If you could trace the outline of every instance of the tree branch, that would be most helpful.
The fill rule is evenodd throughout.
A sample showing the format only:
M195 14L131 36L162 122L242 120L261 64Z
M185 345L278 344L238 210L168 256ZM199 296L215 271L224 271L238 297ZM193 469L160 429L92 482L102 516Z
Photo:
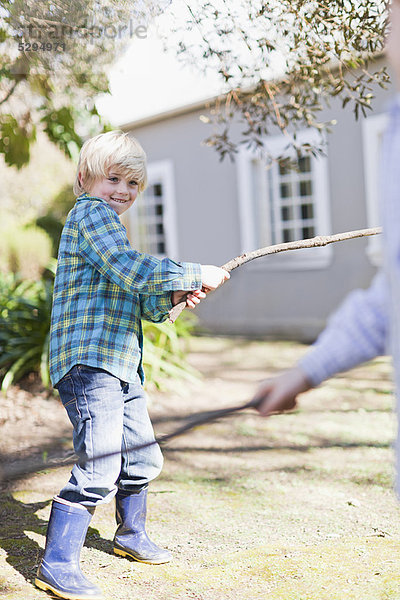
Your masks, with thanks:
M373 228L353 231L327 236L317 236L313 238L268 246L254 251L243 254L231 260L221 267L229 272L238 267L257 258L286 251L306 248L321 247L333 243L350 239L375 235L382 233L382 227Z
M19 82L20 81L14 81L13 85L7 93L5 97L1 100L0 101L0 105L6 102L14 92Z
M356 238L370 236L382 233L382 227L372 228L341 233L328 236L317 236L313 238L268 246L251 252L245 253L225 263L222 267L229 272L253 260L261 257L286 251L306 248L321 247L325 246L329 244ZM171 309L169 315L170 322L173 323L184 309L186 305L186 301L182 301Z

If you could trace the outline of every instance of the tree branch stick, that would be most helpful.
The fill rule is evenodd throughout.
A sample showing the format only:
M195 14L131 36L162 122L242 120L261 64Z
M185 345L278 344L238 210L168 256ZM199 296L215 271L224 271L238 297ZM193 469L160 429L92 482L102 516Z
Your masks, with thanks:
M19 82L20 81L14 81L13 84L9 90L4 98L0 100L0 105L6 102L11 96L14 92Z
M225 263L222 267L229 272L253 260L261 257L286 251L307 248L321 247L329 244L356 238L370 236L382 233L382 227L371 228L347 232L326 236L317 236L313 238L268 246L251 252L245 253ZM186 301L182 301L171 309L169 319L172 324L184 309L186 305Z

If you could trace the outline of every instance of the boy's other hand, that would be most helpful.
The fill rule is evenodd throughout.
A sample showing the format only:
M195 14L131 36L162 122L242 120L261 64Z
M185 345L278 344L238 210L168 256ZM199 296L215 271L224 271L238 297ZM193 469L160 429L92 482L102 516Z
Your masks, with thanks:
M212 265L201 265L202 287L203 291L207 293L217 288L223 283L230 278L229 272L219 267Z
M290 410L296 407L296 399L297 395L310 389L312 386L301 369L296 367L273 378L263 381L260 385L253 399L259 402L257 409L262 416L267 416L273 413Z
M187 308L194 309L206 295L202 290L195 290L191 292L181 290L172 292L172 302L173 306L180 303L185 300Z

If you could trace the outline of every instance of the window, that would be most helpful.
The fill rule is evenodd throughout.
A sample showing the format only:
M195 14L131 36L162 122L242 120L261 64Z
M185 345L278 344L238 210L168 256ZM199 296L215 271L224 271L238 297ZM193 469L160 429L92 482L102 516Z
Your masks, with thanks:
M363 122L363 146L365 182L368 227L376 227L380 225L379 194L379 175L381 158L381 148L384 132L388 123L388 114L379 114L366 118ZM382 262L381 236L373 236L368 239L367 252L369 258L372 264L376 266L380 266Z
M327 157L302 156L298 159L293 157L290 165L274 163L268 167L248 150L242 150L239 157L238 166L240 205L242 229L242 252L274 244L284 243L330 233L328 213L329 209L327 171ZM300 250L281 254L268 261L257 261L270 268L296 267L315 268L327 266L331 255L331 247ZM287 140L283 135L268 141L269 148L278 156L287 144ZM312 134L304 132L297 136L301 142L312 141Z
M138 250L159 257L167 256L171 258L176 258L178 253L176 231L174 187L173 183L173 169L171 161L162 161L148 164L148 187L137 199L130 212L129 225L130 235L133 247Z
M265 175L269 179L270 191L269 199L264 197L260 201L272 202L272 243L289 242L316 236L315 211L313 193L313 175L311 157L307 156L298 160L296 169L278 165Z

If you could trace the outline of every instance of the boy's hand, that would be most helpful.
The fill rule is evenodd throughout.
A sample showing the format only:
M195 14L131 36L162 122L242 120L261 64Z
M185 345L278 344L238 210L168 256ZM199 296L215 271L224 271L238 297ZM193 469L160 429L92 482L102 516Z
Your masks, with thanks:
M230 274L226 270L216 266L212 265L201 265L202 287L203 291L207 293L215 289L220 285L230 278Z
M262 416L267 416L275 412L280 412L293 409L296 405L296 396L301 393L309 390L312 386L301 369L299 367L295 367L273 378L263 381L256 392L254 400L259 402L257 409Z
M182 291L176 291L172 292L172 302L173 306L183 301L186 301L186 308L194 309L206 295L202 290L194 290L193 292L189 292L181 290Z

